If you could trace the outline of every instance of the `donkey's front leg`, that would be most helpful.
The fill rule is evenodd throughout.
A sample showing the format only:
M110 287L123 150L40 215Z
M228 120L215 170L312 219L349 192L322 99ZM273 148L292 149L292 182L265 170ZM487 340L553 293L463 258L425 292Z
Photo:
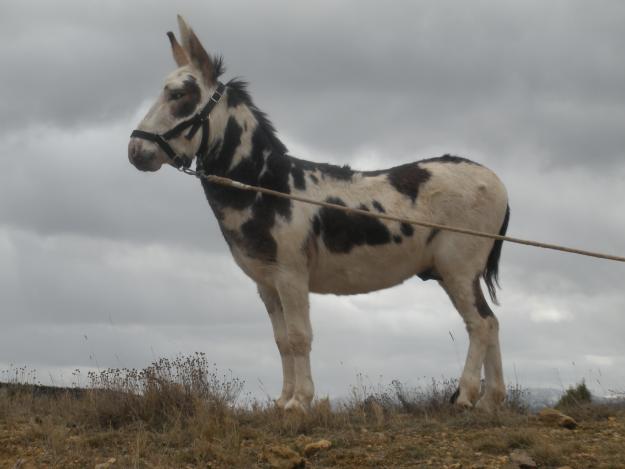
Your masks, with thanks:
M295 381L293 358L287 336L286 322L284 317L282 305L277 290L268 286L258 285L258 291L265 305L271 321L274 333L275 340L281 357L283 374L283 384L281 394L276 403L280 408L284 408L287 403L293 396Z
M312 338L312 329L309 315L308 280L307 276L295 276L284 278L276 285L282 305L286 325L287 339L293 359L295 380L294 392L292 397L287 403L284 409L308 411L314 395L314 387L311 374L310 357Z

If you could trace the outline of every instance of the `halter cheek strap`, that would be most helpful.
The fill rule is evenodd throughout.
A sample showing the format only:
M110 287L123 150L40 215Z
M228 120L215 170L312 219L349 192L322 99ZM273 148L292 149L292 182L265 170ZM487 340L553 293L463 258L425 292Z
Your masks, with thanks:
M175 151L167 141L177 137L186 129L190 127L189 131L185 136L186 140L191 140L200 128L202 129L202 137L200 145L196 153L198 157L204 156L208 148L209 128L209 115L212 110L219 102L222 97L226 87L223 83L219 82L217 88L201 111L190 118L178 124L167 132L160 134L145 131L137 129L131 133L131 138L139 138L156 143L167 155L171 161L172 165L177 168L189 168L193 159L185 155L177 155Z

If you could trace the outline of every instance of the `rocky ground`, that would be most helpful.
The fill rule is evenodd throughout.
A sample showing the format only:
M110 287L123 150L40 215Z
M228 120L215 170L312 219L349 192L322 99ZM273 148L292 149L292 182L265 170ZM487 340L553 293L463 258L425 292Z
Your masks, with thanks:
M388 416L381 410L350 417L333 415L333 411L321 409L323 403L317 405L313 416L284 415L276 409L256 410L263 415L222 415L216 425L196 425L199 421L175 422L162 428L156 428L138 420L113 428L94 426L79 418L68 407L77 398L57 397L7 397L1 397L3 409L0 420L0 468L94 468L194 468L231 467L254 468L302 468L306 467L379 468L483 468L518 467L625 468L625 410L617 407L585 408L579 411L575 428L562 427L557 421L505 411L495 417L468 411L431 416L396 413ZM216 416L204 415L208 422Z
M92 379L89 389L58 389L19 384L0 385L0 468L412 468L625 468L625 405L622 401L611 404L575 403L559 410L545 410L537 414L528 411L514 392L502 410L495 415L487 415L475 410L460 410L447 403L456 383L434 386L425 392L412 392L396 384L384 392L354 393L354 398L338 407L320 399L308 415L286 413L269 402L239 402L240 382L205 373L204 362L183 361L179 363L161 362L155 370L109 370Z

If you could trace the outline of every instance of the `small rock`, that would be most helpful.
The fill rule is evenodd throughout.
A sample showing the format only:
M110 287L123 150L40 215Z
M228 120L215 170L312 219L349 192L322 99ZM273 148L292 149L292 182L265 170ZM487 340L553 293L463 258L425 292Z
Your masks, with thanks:
M307 444L304 449L305 456L309 456L316 453L321 450L325 450L329 449L332 445L331 441L324 439L311 443Z
M106 462L98 464L95 465L95 469L107 469L109 468L116 463L116 458L109 458Z
M526 469L535 468L538 466L535 462L526 451L516 449L510 453L510 461L518 465L520 469Z
M539 420L547 424L555 425L563 427L569 429L573 429L578 426L577 422L571 417L566 415L555 409L551 408L545 408L540 411L538 415Z
M296 439L294 443L295 450L298 452L303 454L304 452L305 447L309 444L314 442L314 439L308 436L300 434Z
M306 463L305 459L295 451L285 446L281 446L275 445L276 446L271 446L264 449L261 456L261 460L267 462L273 469L303 469Z

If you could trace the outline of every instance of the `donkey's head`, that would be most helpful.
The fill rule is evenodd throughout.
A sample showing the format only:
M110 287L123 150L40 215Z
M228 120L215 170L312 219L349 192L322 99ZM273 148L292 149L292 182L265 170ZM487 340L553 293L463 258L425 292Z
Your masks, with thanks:
M174 59L178 68L166 78L165 85L158 98L132 135L128 147L128 156L131 163L138 169L144 171L157 171L165 163L188 166L200 147L205 129L198 131L201 125L199 113L204 109L218 87L218 78L222 71L222 63L220 58L215 59L206 52L195 34L182 17L178 16L182 46L171 31L167 33L170 41Z

